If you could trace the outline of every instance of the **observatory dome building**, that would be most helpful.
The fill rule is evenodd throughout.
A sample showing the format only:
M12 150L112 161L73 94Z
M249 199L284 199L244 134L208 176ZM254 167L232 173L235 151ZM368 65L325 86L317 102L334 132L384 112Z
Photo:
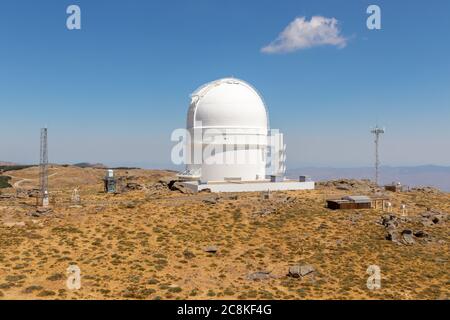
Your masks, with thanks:
M182 180L188 181L188 186L196 185L196 191L207 188L213 191L250 191L259 189L264 190L282 190L283 186L277 189L275 185L268 187L264 185L271 182L266 176L273 175L282 176L281 180L276 178L277 183L284 181L284 149L282 134L278 134L274 140L269 134L269 121L267 108L262 97L256 89L248 83L242 80L234 78L223 78L206 84L200 87L191 94L191 100L188 111L186 125L188 136L186 147L186 170L178 175ZM274 150L271 145L275 139L280 146Z
M268 126L268 116L265 104L259 93L249 84L241 80L230 78L226 78L211 82L197 89L191 96L191 101L187 118L187 129L191 136L192 142L188 148L192 156L196 147L202 151L203 159L202 163L195 162L187 166L186 174L199 179L203 182L235 180L250 181L265 179L266 171L267 138ZM211 152L205 152L205 148L215 149Z

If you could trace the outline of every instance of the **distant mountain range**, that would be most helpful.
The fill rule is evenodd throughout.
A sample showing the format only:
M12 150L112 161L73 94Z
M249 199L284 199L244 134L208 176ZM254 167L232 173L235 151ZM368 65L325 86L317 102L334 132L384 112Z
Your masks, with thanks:
M96 163L80 162L82 163L77 163L72 165L78 167L83 168L105 168L107 167L103 164L101 163Z
M11 162L0 161L0 166L15 166L18 164Z
M450 192L450 166L422 165L424 166L402 167L381 166L380 171L380 184L389 184L393 182L400 182L411 187L420 186L433 186L443 191ZM349 168L309 167L293 169L287 171L287 176L294 177L301 175L306 175L311 176L313 180L317 181L332 180L343 178L354 179L374 179L374 167Z

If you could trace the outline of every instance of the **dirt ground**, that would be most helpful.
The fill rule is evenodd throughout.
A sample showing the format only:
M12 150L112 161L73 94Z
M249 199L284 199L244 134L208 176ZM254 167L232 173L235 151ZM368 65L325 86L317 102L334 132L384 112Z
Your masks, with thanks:
M421 214L427 211L450 213L450 194L428 189L400 193L384 192L392 204L392 213L400 222L399 230L405 228L423 236L414 236L412 245L386 240L386 227L381 224L381 217L387 213L379 209L333 211L325 208L325 199L352 194L372 195L381 191L366 181L351 181L323 183L311 191L273 192L267 200L262 193L216 194L210 193L188 194L170 190L161 180L166 181L175 174L168 171L142 170L118 170L117 175L127 178L124 183L133 182L128 191L116 195L103 193L102 178L105 172L101 169L51 166L49 182L52 212L36 215L36 198L25 195L27 191L37 186L38 168L31 168L3 173L10 176L15 187L0 190L0 299L446 299L450 298L449 267L449 236L448 219L440 219L438 223L424 224ZM81 288L73 291L67 287L67 267L77 265L81 272ZM381 288L369 291L367 267L378 265L381 272ZM311 265L315 271L297 278L288 276L289 267L296 265ZM79 187L81 204L71 201L74 187ZM406 204L406 217L401 217L400 204ZM214 246L214 252L204 251L209 246Z

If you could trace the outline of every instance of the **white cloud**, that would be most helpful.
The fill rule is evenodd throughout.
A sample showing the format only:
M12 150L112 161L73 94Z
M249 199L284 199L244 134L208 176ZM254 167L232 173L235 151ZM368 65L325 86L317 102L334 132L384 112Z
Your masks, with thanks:
M328 18L321 16L313 16L310 21L306 20L305 17L298 17L287 26L274 41L261 49L262 52L267 53L286 53L323 45L333 45L341 48L345 47L347 43L347 39L340 34L338 22L335 18Z

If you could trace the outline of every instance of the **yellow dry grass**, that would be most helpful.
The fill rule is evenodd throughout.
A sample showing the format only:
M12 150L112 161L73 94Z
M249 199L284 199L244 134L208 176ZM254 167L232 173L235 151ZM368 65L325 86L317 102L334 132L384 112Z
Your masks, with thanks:
M203 202L217 196L211 193L188 195L155 187L159 179L170 176L170 172L146 170L121 170L119 174L146 186L145 190L110 195L102 193L103 170L55 166L50 170L51 178L52 213L43 217L34 217L27 215L35 210L33 198L0 199L0 299L303 299L449 299L449 246L448 221L431 227L411 226L429 232L433 241L418 241L413 246L397 245L384 239L386 230L377 223L383 213L379 210L330 211L324 207L326 198L345 194L329 186L312 191L275 192L270 200L262 200L260 193L221 194L216 204ZM402 203L407 204L410 216L416 216L428 207L450 213L450 193L409 192L405 193L389 193L396 212ZM69 290L66 286L66 269L73 263L81 268L81 290ZM316 271L312 275L299 279L286 277L289 266L300 263L313 265ZM381 267L381 289L372 291L367 288L367 267L374 264ZM37 179L36 167L12 172L15 182L22 179ZM82 207L73 206L69 200L74 186L80 186ZM248 280L247 275L258 271L270 271L271 278L259 281ZM217 254L206 253L203 249L210 245L218 246ZM38 180L30 180L24 187L33 188Z

